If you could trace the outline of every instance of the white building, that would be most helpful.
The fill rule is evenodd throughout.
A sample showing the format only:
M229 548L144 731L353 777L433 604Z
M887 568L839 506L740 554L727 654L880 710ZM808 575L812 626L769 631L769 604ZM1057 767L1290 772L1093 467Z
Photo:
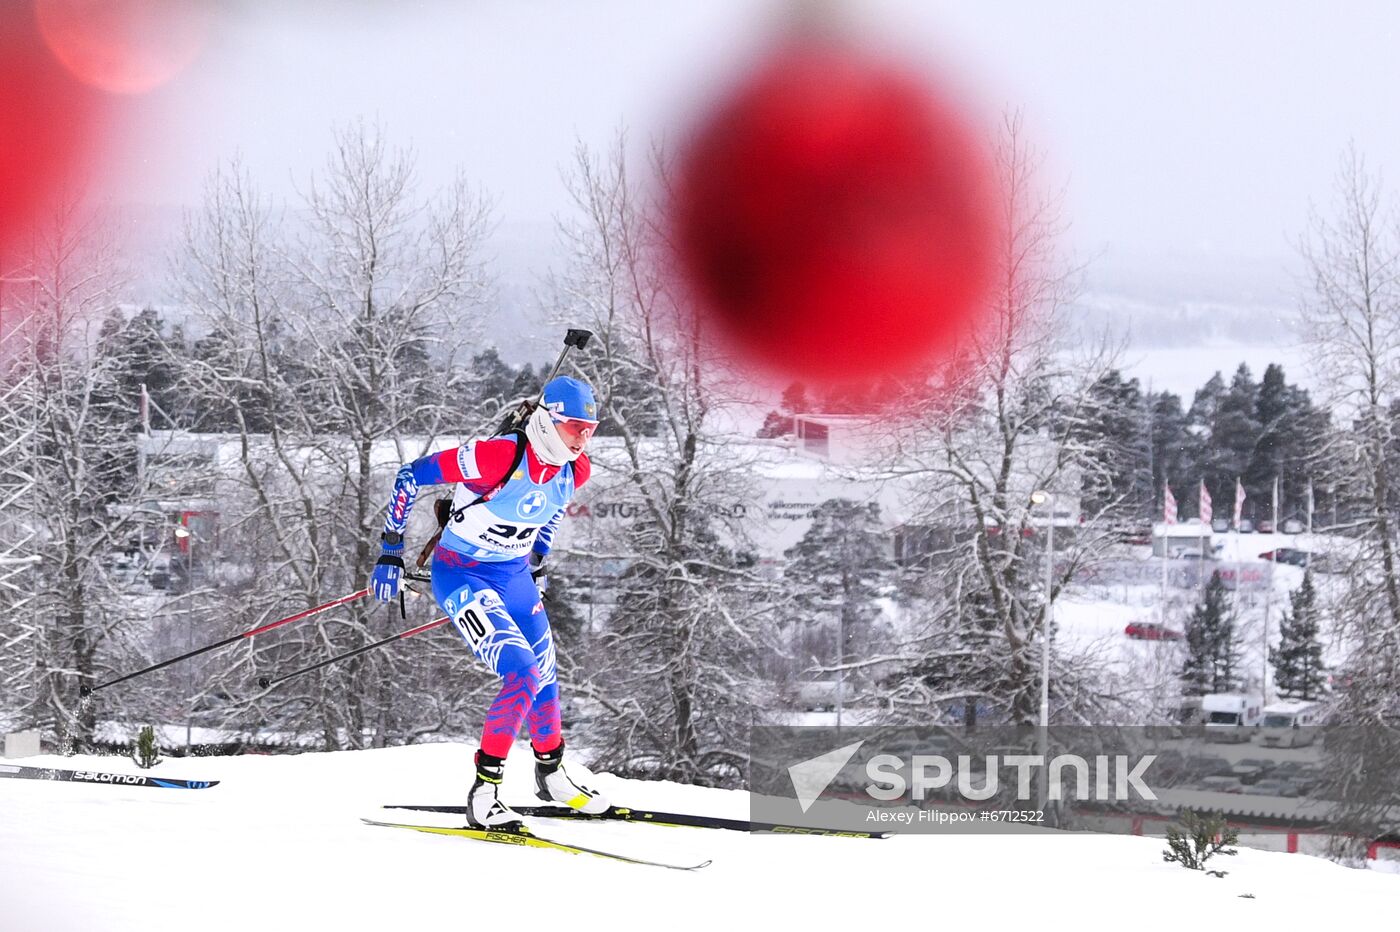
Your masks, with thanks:
M828 499L843 498L859 504L875 503L890 534L890 553L904 559L947 544L957 535L973 533L976 521L964 505L949 506L930 516L920 498L928 479L918 476L883 477L865 467L881 437L868 420L850 415L805 414L794 417L794 434L778 439L759 439L737 435L724 446L737 462L749 465L753 495L736 488L730 516L743 520L761 562L781 562L784 551L798 543L810 525L813 510ZM617 549L613 544L629 523L641 519L640 506L626 492L609 493L623 474L625 451L621 438L597 437L589 446L596 477L570 506L556 543L560 546L603 555ZM196 434L180 431L154 431L138 439L143 467L149 468L155 487L163 487L162 470L184 470L200 461L214 468L194 471L235 481L241 472L241 442L232 435ZM426 446L419 437L378 443L371 458L375 469L384 473L386 503L390 478L401 463L431 451L448 449L468 438L445 436ZM1079 496L1071 477L1064 492L1056 490L1054 516L1057 532L1079 526ZM426 526L427 502L449 490L423 489L409 534ZM305 466L335 455L333 439L297 457ZM1012 475L1016 493L1030 497L1030 470L1021 467ZM1044 505L1030 511L1036 532L1045 525ZM255 443L254 456L273 456L266 442ZM1030 444L1027 458L1034 458L1039 448ZM345 457L352 462L349 441L345 441ZM340 462L336 473L349 466Z
M1198 554L1203 557L1209 557L1213 552L1213 541L1211 527L1194 518L1182 523L1173 524L1155 523L1152 529L1152 554L1157 557L1173 557L1185 554Z

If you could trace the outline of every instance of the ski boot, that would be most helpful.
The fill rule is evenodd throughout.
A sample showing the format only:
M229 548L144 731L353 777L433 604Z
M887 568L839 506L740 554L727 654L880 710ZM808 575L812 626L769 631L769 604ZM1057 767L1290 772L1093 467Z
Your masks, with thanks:
M521 816L500 802L497 795L503 777L504 759L490 755L478 749L475 756L476 776L468 797L466 817L469 827L498 831L520 832L523 827Z
M548 753L535 750L537 795L542 799L563 804L586 814L598 814L609 810L610 804L600 793L576 782L568 775L563 766L563 742Z

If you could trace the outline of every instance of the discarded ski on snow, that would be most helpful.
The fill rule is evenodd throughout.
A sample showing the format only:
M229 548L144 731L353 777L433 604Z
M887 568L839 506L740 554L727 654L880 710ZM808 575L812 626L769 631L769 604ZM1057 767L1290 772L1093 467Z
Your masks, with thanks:
M198 781L130 774L22 766L0 763L0 778L11 778L68 782L183 789L203 789L217 785L219 781Z
M407 829L426 833L467 838L492 843L558 850L572 854L587 854L621 862L680 870L697 870L710 865L709 860L693 865L676 864L625 855L617 852L583 846L539 836L527 828L517 831L488 830L465 827L458 828L427 825L378 821L362 817L363 822L369 825Z
M542 805L512 806L514 811L525 817L554 818L578 821L619 821L662 825L783 834L863 838L886 838L891 833L812 827L722 818L695 814L654 811L615 806L602 814L587 814L561 806ZM465 814L466 806L394 805L383 808L455 814Z

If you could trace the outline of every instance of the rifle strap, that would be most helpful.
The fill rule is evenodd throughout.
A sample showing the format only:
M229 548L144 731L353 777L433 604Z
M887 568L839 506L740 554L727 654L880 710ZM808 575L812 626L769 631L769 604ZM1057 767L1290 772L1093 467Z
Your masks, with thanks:
M489 501L511 478L520 467L525 457L527 439L523 430L516 429L509 432L504 436L513 436L516 442L515 454L511 463L504 475L494 486L471 502L457 509L451 508L451 497L438 498L434 503L434 512L439 528L423 548L417 558L416 565L420 568L424 567L435 549L447 524L457 519L469 508Z

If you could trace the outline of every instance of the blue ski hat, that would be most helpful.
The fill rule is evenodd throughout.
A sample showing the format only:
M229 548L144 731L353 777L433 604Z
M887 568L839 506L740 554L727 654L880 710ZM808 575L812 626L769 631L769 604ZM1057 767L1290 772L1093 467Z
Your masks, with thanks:
M575 419L598 423L597 405L593 391L587 383L564 375L550 380L544 387L542 406L549 411L555 420Z

